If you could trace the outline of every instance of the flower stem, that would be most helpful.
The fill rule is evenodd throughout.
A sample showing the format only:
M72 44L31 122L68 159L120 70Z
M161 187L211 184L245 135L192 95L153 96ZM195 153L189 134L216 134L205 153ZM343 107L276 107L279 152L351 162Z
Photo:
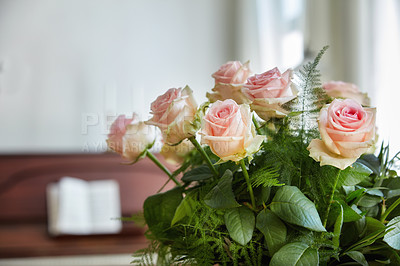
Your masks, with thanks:
M325 228L326 226L330 210L334 195L338 182L341 171L339 168L336 176L334 185L331 192L330 197L328 204L327 210L324 218L323 225Z
M171 180L178 186L180 187L182 186L175 178L165 166L150 152L148 150L146 153L147 157L155 163L162 171L166 173Z
M384 213L381 218L380 221L383 223L388 215L389 215L391 211L397 207L400 203L400 198L398 198Z
M198 142L194 136L193 136L189 138L189 139L196 148L200 153L208 165L210 169L213 173L215 177L218 177L219 174L218 173L211 161L209 157L201 146Z
M243 172L247 185L249 194L250 194L251 201L253 209L257 208L256 207L255 199L254 196L252 187L250 182L249 177L244 160L243 158L240 162L241 168Z
M263 135L261 131L260 126L254 114L253 113L252 120L253 121L257 134L259 135Z

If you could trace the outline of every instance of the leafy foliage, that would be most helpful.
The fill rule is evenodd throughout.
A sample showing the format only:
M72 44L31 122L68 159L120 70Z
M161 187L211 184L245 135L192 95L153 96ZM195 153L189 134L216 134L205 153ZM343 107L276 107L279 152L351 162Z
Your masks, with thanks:
M389 159L389 148L382 145L378 157L372 154L364 155L350 167L340 171L332 166L321 166L310 157L307 148L311 139L319 136L316 117L322 106L330 100L321 87L320 75L317 66L327 48L324 47L314 60L306 65L295 74L294 81L300 92L298 97L284 106L292 112L285 118L272 120L258 128L268 139L251 161L246 163L257 206L252 206L243 170L232 161L215 165L218 175L214 174L208 167L199 152L195 150L189 154L180 168L173 173L173 177L182 176L183 187L149 197L144 204L144 217L148 226L147 237L150 241L149 247L136 253L135 265L154 265L154 254L158 254L156 265L338 265L342 263L358 263L362 265L378 261L400 266L399 236L400 198L400 179L396 171L400 158L400 153ZM219 160L207 147L206 152L214 163Z

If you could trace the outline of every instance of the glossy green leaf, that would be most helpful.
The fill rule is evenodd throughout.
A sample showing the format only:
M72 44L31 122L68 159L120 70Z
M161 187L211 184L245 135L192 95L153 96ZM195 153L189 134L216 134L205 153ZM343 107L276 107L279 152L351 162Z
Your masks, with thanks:
M157 194L151 196L146 199L143 206L144 210L144 217L149 228L149 230L159 238L164 237L168 228L170 228L171 222L174 216L176 209L182 200L182 193L179 188L175 188L166 192Z
M307 244L303 242L294 242L288 244L284 246L276 253L275 253L270 262L270 266L285 266L283 265L292 266L303 266L308 265L310 266L319 265L319 256L317 250L312 248Z
M347 203L349 203L351 206L351 203L357 203L362 196L366 193L366 189L365 188L361 188L354 191L347 195L346 199L345 199Z
M207 165L202 165L189 171L184 174L181 180L186 183L188 182L205 180L210 178L213 177L213 174L210 169Z
M336 219L336 218L339 214L341 210L340 206L342 207L343 211L343 223L356 221L362 218L362 216L353 209L343 200L339 199L335 199L335 201L339 204L336 204L332 205L331 210L331 212L333 216L331 219Z
M367 194L363 196L362 196L358 202L358 204L356 205L363 207L373 207L375 206L383 200L380 197L368 195Z
M314 203L307 198L297 187L293 186L285 186L278 189L270 205L271 207L271 211L277 215L283 220L287 222L302 226L311 230L321 232L326 230L322 224L322 223Z
M387 232L383 240L390 246L394 249L399 250L400 250L400 216L398 216L394 218L387 224Z
M183 219L185 217L190 217L196 208L198 204L196 200L194 199L195 195L194 193L188 193L188 195L184 198L183 199L176 209L174 216L171 222L171 226Z
M275 214L268 210L263 210L257 215L256 222L256 228L262 232L265 238L271 256L275 254L285 243L287 234L287 229L284 223Z
M380 169L380 160L375 155L371 154L363 154L360 159L359 159L356 161L366 166L374 172L374 174L379 175Z
M269 200L271 192L271 187L266 187L260 186L262 187L257 188L254 190L255 194L256 200L257 205L261 205L266 203Z
M205 196L204 201L210 207L219 209L228 208L239 207L240 205L236 200L234 194L232 190L232 182L233 176L231 170L226 170L224 174L221 178L217 185Z
M357 251L351 251L344 253L347 255L351 258L358 263L363 266L367 266L369 265L364 256L361 252Z
M355 185L366 179L373 171L365 165L358 162L354 162L352 166L347 168L340 173L339 182L340 185L350 186Z
M364 235L369 235L381 230L385 228L385 226L383 223L376 219L372 217L365 217L365 225L364 229L362 233Z
M231 238L237 242L242 245L246 245L252 238L255 225L255 217L253 212L249 208L242 206L237 208L233 208L226 211L224 218L227 229Z

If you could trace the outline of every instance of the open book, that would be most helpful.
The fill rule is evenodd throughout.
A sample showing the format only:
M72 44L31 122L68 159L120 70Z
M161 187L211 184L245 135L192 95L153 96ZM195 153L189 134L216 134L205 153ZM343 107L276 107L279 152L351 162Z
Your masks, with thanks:
M64 177L57 183L48 184L47 191L48 225L49 233L53 235L68 234L76 235L99 234L109 234L118 233L122 227L122 222L117 218L121 217L119 186L115 180L107 180L85 181L80 179L69 177Z

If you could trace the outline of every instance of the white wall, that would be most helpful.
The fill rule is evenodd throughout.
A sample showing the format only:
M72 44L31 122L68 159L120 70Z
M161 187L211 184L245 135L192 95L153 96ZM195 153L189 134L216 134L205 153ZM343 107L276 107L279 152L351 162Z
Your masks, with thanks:
M113 121L115 114L137 112L144 119L148 118L149 103L170 87L191 86L199 103L204 100L205 92L212 87L213 82L210 75L228 60L233 60L233 43L234 9L229 0L207 0L197 1L175 0L150 0L116 1L106 0L66 1L38 0L0 0L0 153L35 152L95 152L104 150L107 127L104 121L108 114ZM87 127L87 123L95 125Z

